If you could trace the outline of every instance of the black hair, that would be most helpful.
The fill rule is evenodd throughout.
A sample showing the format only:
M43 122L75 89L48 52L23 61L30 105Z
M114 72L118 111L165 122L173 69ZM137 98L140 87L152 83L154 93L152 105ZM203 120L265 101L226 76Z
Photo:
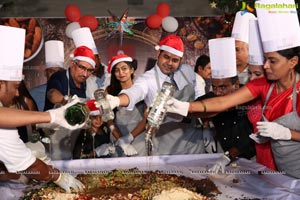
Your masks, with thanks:
M120 82L117 79L114 72L115 70L114 66L113 69L111 71L111 77L110 84L111 85L107 86L107 90L108 94L115 96L117 96L120 92L122 89ZM137 60L134 59L132 62L124 61L129 67L134 69L135 71L137 67ZM133 81L134 77L134 73L131 74L131 78Z
M299 68L300 56L300 47L298 46L299 47L295 47L287 49L277 51L280 55L287 58L287 59L291 59L292 57L297 56L299 60L298 61L297 65L295 67L295 71L298 72L299 72Z
M209 63L210 63L210 57L206 55L202 55L198 57L196 61L195 68L194 66L194 71L197 72L199 67L201 67L203 70L205 66Z

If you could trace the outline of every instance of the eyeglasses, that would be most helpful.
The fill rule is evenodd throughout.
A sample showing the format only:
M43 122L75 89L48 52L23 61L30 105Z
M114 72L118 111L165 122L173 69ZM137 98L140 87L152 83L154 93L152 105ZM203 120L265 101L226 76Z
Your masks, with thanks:
M94 72L94 69L89 69L84 66L79 64L78 62L74 62L75 65L81 70L90 74Z

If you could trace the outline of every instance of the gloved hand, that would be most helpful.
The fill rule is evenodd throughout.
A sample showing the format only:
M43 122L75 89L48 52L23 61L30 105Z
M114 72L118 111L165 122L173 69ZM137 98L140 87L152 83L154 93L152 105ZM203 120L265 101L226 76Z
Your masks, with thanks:
M208 171L212 173L218 173L220 171L223 173L225 173L225 168L231 161L229 157L224 154L224 155L221 156L216 162L213 167L211 167Z
M184 116L187 116L189 107L189 102L183 102L178 100L173 97L171 99L167 101L167 112L174 113Z
M248 136L257 143L260 144L265 143L270 140L269 139L269 138L261 136L260 135L259 133L253 133Z
M216 151L216 143L214 138L212 129L208 128L204 128L203 130L203 134L204 144L206 152L211 153L215 153Z
M120 147L121 147L124 152L125 155L129 156L136 155L137 153L136 149L131 145L131 141L132 142L134 138L130 132L129 134L119 138L116 142L116 145Z
M275 122L266 122L260 121L262 122L257 122L257 124L258 132L259 132L261 136L268 137L269 137L275 140L291 140L291 131L287 128Z
M120 100L118 96L114 96L107 94L106 98L112 110L117 107L119 107L120 103ZM101 108L101 106L96 100L95 103L94 103L97 108Z
M99 156L105 156L111 154L115 152L115 147L111 144L105 143L107 144L103 144L95 149L95 151L98 157Z
M65 115L65 111L70 107L80 102L80 100L75 94L70 101L70 102L61 107L54 109L49 110L46 112L49 112L51 116L51 120L50 123L45 123L37 124L38 129L39 128L43 128L56 129L60 127L63 127L70 130L74 130L82 128L85 124L86 123L78 124L77 124L73 126L69 124L68 123L65 118L64 115Z
M44 145L39 141L38 141L34 143L30 142L25 143L25 144L31 151L34 156L42 161L48 165L51 163L51 159L46 155L46 151Z
M81 182L69 174L65 173L61 173L58 179L55 181L53 182L62 188L68 193L71 193L71 188L72 188L77 192L83 190L85 187Z

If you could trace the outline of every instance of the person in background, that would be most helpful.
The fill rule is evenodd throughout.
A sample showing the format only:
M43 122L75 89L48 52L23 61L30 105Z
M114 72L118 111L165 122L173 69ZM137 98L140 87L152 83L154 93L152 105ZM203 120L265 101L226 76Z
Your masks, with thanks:
M270 140L264 140L261 138L255 137L258 132L257 126L257 122L261 121L262 115L262 103L261 98L257 98L249 104L247 113L249 121L252 123L254 131L250 136L250 138L254 139L255 143L256 155L256 161L261 164L273 170L277 170L275 163L274 157L272 152ZM248 69L249 81L256 79L261 78L265 76L264 66L263 47L262 49L261 39L259 31L257 19L251 19L249 23L249 64Z
M145 131L147 117L146 116L146 104L142 101L137 103L132 111L129 111L124 108L115 109L115 120L114 120L116 127L120 132L120 134L117 138L116 145L121 147L125 155L135 155L144 156L146 155L145 142ZM124 54L120 54L112 57L109 63L108 68L110 74L111 72L111 81L110 85L106 89L108 94L116 96L120 93L122 89L127 89L133 86L134 73L137 68L137 61L128 56ZM122 156L122 152L118 154Z
M211 84L211 67L210 60L209 56L205 55L202 55L197 58L196 63L194 69L194 71L202 77L205 81L205 93L209 93L207 92L212 91Z
M86 81L86 98L89 99L94 99L94 91L100 88L100 89L104 89L109 85L110 79L110 75L107 71L107 66L102 63L101 60L101 56L99 53L92 35L90 28L85 27L74 30L72 33L72 37L76 48L80 46L86 46L92 50L94 54L95 60L96 63L94 72L90 75Z
M250 19L254 19L256 18L252 13L248 12L238 11L235 16L235 18L232 30L231 37L235 38L236 59L236 66L238 74L240 84L244 85L244 84L248 82L248 58L249 50L248 52L249 36L249 21Z
M259 27L264 53L265 62L264 66L266 77L253 80L235 92L229 95L205 100L201 102L181 102L175 99L171 99L168 103L168 111L172 113L177 113L185 116L189 111L195 117L201 115L206 112L219 112L238 105L251 101L260 96L263 104L262 115L262 120L257 123L257 127L259 134L254 135L259 138L264 137L271 140L271 146L277 169L292 177L300 178L300 167L299 163L300 157L300 116L299 118L300 110L300 92L300 78L299 73L294 69L299 65L300 29L296 8L284 9L285 15L282 15L280 8L276 13L270 12L259 5L256 10ZM273 3L289 3L294 4L294 0L285 1L277 0ZM264 0L257 2L260 4L269 4L268 0Z
M63 70L64 62L64 45L62 41L56 40L50 40L45 42L45 64L46 68L44 74L45 72L46 80L48 81L50 78L55 72ZM34 100L37 104L39 112L44 110L46 93L47 83L47 81L45 84L40 85L33 88L29 91Z
M101 116L99 108L96 108L94 104L95 100L96 99L92 99L87 101L86 105L87 105L90 111L90 127L85 128L81 130L76 140L75 145L73 151L73 159L95 158L104 157L110 157L113 152L114 154L115 148L110 141L110 131L107 123L104 123Z
M1 162L0 167L1 172L0 177L1 181L15 180L17 182L26 183L30 178L39 181L48 181L53 182L68 192L71 192L71 187L76 191L82 190L84 186L83 184L68 173L60 173L59 170L50 165L45 164L42 160L36 158L30 149L26 147L22 140L19 137L17 129L8 127L14 124L25 125L29 122L52 122L53 125L66 123L62 114L67 107L63 107L56 110L49 110L48 115L30 111L24 111L18 110L12 111L8 108L1 108L0 129L0 158ZM18 88L22 79L22 73L24 53L25 37L25 29L4 26L0 26L0 41L1 45L0 50L0 103L1 107L8 107L12 105L14 97L19 96ZM8 115L11 114L16 114L18 113L21 115ZM11 123L13 120L19 122ZM27 171L23 175L22 171Z
M15 96L14 101L12 107L17 108L15 109L25 110L38 111L37 105L36 104L34 100L30 94L25 84L24 79L23 79L20 84L18 89L19 93L19 95L17 96ZM35 125L32 124L24 126L18 127L17 127L19 135L23 142L28 142L28 138L36 128L35 129Z
M235 159L239 157L250 159L255 156L254 142L248 136L253 133L253 129L252 125L248 119L246 106L238 106L219 113L211 118L216 131L216 137L225 153L232 160L228 160L226 156L222 156L210 170L217 173L220 169L223 173L225 170L225 166ZM220 39L209 40L209 47L212 69L212 79L213 96L224 96L235 92L240 86L237 75L235 53L235 49L234 38L222 38ZM206 96L204 96L197 100L202 100ZM211 97L212 95L208 94L207 97Z
M113 109L122 106L129 110L132 110L138 102L144 100L145 104L150 108L162 86L165 81L173 84L176 89L175 97L184 101L191 101L204 94L204 85L198 83L200 77L193 71L192 67L188 65L180 64L183 56L184 46L180 37L175 35L168 35L159 42L159 50L157 62L155 66L151 70L147 71L139 77L130 88L122 90L118 96L107 95L112 110ZM161 124L159 129L153 136L153 146L152 155L185 154L190 154L204 153L203 135L200 129L195 128L196 120L189 121L183 120L177 116L166 115L167 116L163 124Z
M68 100L71 95L76 95L84 101L85 101L86 97L86 81L89 76L94 72L95 66L95 58L92 50L85 46L80 46L74 50L74 56L70 64L69 69L60 71L54 74L50 78L47 83L46 96L45 106L44 111L52 108L56 105L64 105Z

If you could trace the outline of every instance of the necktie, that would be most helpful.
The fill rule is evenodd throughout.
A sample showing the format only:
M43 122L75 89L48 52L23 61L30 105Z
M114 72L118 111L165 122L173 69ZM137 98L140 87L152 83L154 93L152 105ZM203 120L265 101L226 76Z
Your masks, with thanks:
M178 89L178 87L174 79L174 73L170 74L169 76L171 83L172 84L173 84L177 91Z

